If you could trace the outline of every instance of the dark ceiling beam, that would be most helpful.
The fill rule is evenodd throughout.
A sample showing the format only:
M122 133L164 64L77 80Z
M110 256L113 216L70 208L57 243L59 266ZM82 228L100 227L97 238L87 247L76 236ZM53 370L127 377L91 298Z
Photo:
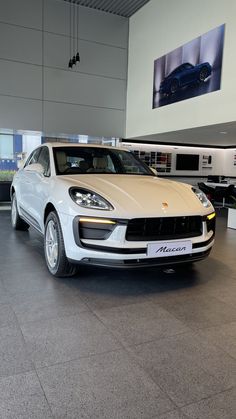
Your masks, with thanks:
M110 13L128 18L131 16L142 7L151 0L63 0L71 3L75 3L82 6L87 7L105 12Z

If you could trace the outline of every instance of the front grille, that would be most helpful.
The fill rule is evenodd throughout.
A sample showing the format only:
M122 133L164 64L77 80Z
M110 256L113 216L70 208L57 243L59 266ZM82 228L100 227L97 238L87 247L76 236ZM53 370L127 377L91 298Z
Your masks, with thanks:
M202 216L182 216L180 217L169 217L151 218L147 218L131 219L128 223L126 234L126 241L150 241L159 240L180 239L185 238L196 237L202 235Z

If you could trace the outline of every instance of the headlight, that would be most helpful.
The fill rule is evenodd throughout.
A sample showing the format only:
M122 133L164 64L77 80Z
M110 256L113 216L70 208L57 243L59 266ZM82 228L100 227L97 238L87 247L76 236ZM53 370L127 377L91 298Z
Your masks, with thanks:
M71 188L69 191L71 197L75 203L82 207L87 208L95 209L108 210L112 210L113 206L106 200L95 192L80 188Z
M207 197L200 189L193 187L192 190L198 198L204 207L206 207L206 208L211 206L211 202L209 201Z

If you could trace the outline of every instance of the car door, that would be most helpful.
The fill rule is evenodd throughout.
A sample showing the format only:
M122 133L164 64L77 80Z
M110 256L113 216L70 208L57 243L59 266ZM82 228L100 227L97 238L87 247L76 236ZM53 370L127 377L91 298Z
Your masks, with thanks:
M194 68L189 64L187 64L182 66L182 75L181 80L182 78L182 84L188 84L194 81L195 79L195 75Z
M50 170L49 151L46 145L36 149L37 153L33 154L32 157L24 167L21 185L21 199L23 215L34 227L41 231L43 224L42 216L44 207L45 200L47 199L48 191L48 184L50 176ZM33 169L35 163L42 166L43 169L41 173L37 170L31 170L31 164Z
M24 166L23 169L20 169L17 175L17 182L16 189L18 205L21 214L25 216L25 211L27 211L28 205L28 196L30 192L31 188L31 175L29 171L27 171L27 167L35 163L37 163L38 159L41 150L41 146L31 153Z
M38 173L34 173L32 177L32 194L29 198L30 203L32 210L32 214L35 220L40 227L40 230L43 231L44 219L44 210L48 199L49 191L49 185L51 177L51 170L50 163L49 150L47 146L42 146L40 154L38 158L38 163L42 166L43 170L42 174Z

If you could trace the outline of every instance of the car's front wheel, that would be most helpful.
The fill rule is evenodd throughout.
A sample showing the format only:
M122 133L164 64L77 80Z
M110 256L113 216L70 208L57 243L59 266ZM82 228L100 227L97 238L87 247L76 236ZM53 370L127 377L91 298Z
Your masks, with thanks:
M200 70L199 75L199 81L202 82L208 77L208 69L205 67L204 67Z
M52 211L49 214L46 220L45 226L44 243L44 250L46 263L49 270L52 275L59 277L71 276L75 274L77 270L77 267L69 262L66 256L63 236L59 218L56 212Z
M20 216L18 211L16 195L15 192L12 194L11 213L11 221L12 227L16 230L21 230L25 231L28 230L29 226Z

